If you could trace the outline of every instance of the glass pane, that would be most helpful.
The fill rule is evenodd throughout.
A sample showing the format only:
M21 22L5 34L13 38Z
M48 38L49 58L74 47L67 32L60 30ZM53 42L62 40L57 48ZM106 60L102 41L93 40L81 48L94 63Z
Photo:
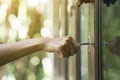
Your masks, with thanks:
M120 21L119 23L120 19L120 8L119 4L120 6L120 1L118 0L104 0L104 2L102 6L102 26L101 24L102 28L103 42L103 43L111 40L115 38L115 37L120 35ZM120 67L120 63L119 60L120 62L120 57L114 54L105 46L103 48L103 57L104 61L103 59L104 69L104 80L119 80L120 78L119 73L120 75L120 69L119 71Z
M81 43L89 42L88 41L88 24L85 23L88 23L88 9L89 9L88 5L84 4L81 6ZM82 76L82 80L88 80L88 46L87 45L83 46L85 45L81 46L81 70Z
M92 4L83 4L81 7L81 43L94 43L94 5ZM94 56L93 58L94 54L94 49L93 45L81 45L81 68L82 80L94 80Z

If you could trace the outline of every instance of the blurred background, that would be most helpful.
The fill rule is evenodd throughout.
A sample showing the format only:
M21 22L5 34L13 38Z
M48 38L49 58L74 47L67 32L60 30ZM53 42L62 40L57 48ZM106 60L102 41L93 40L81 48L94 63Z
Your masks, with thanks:
M0 0L0 42L1 44L6 43L10 43L26 39L36 38L47 37L47 36L52 37L52 23L52 15L52 0ZM0 68L0 80L52 80L53 75L53 63L52 59L53 55L51 53L50 57L48 54L47 56L45 52L37 52L25 57L24 57L12 62L1 67Z

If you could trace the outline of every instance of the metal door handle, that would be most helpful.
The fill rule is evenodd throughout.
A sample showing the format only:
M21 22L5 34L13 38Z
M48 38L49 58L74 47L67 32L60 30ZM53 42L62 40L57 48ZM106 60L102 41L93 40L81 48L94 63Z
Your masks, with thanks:
M94 43L80 43L80 45L94 45ZM107 46L109 43L108 42L104 42L103 45Z
M117 36L117 37L107 42L104 42L103 45L105 45L110 51L111 52L114 54L118 55L119 57L120 55L120 36ZM80 45L94 45L94 43L80 43Z

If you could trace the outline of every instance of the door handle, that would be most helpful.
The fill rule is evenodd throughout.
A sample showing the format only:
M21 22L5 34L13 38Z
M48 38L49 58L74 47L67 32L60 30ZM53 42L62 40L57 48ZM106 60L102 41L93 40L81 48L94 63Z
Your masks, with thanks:
M110 52L119 56L120 56L120 36L118 36L113 39L107 42L103 42L103 45L107 47L110 51ZM95 43L80 43L80 45L93 45L94 47Z

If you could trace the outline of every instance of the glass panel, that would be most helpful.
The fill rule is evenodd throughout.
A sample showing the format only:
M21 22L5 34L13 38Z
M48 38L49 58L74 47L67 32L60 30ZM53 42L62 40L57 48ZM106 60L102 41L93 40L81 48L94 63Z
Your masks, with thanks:
M94 43L94 5L92 4L83 4L81 7L81 43ZM95 77L94 74L95 76L94 71L94 46L92 45L82 45L81 48L81 68L82 80L95 80L94 77Z
M120 1L118 0L104 0L105 3L103 3L102 8L102 31L103 39L103 43L111 40L115 38L115 37L120 35ZM119 71L120 67L120 63L119 60L120 62L120 57L114 54L105 46L103 48L103 55L104 71L104 80L119 80L120 78L119 73L120 75L120 69Z
M88 23L87 25L88 21L88 15L89 17L88 12L89 6L85 4L84 3L81 7L81 43L89 42L88 41ZM88 80L88 45L83 46L85 45L81 46L81 70L82 76L82 80Z

